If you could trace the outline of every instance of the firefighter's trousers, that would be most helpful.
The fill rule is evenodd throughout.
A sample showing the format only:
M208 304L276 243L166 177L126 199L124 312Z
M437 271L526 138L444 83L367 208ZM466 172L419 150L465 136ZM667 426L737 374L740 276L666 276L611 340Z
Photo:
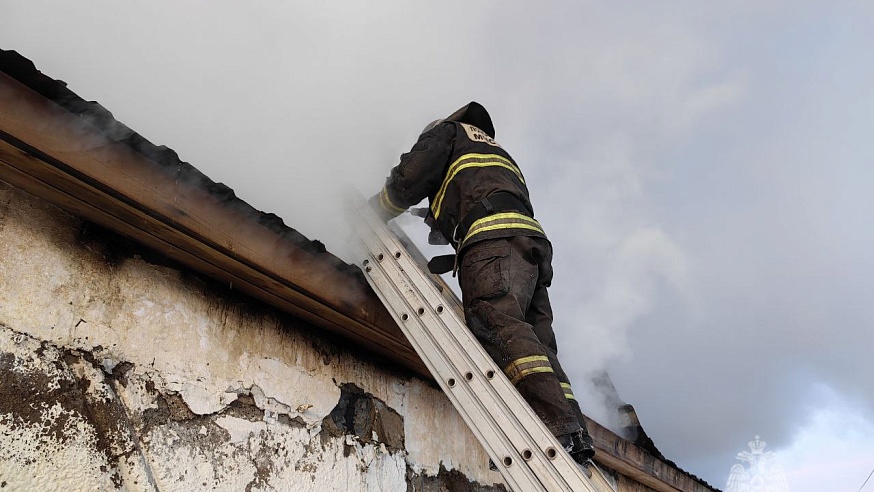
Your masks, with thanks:
M468 246L462 253L459 275L467 324L485 349L552 433L557 436L577 432L586 426L574 396L566 375L558 361L556 341L552 327L553 316L546 288L552 281L552 248L547 238L515 236L506 238L485 240Z

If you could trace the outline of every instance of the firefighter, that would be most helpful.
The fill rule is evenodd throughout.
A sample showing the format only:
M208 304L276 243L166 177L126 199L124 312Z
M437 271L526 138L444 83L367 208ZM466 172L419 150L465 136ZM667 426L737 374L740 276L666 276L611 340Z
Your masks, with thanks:
M451 244L456 252L449 263L432 260L429 266L433 273L444 273L451 269L458 274L467 325L485 349L552 433L578 463L583 463L594 455L591 438L568 379L557 358L557 348L552 326L553 316L547 292L553 276L551 245L534 215L524 177L511 155L495 141L495 131L489 114L481 104L471 102L444 119L433 122L427 126L410 152L403 154L399 164L392 169L383 189L370 199L370 204L386 222L428 197L430 203L424 219L433 229L428 242Z

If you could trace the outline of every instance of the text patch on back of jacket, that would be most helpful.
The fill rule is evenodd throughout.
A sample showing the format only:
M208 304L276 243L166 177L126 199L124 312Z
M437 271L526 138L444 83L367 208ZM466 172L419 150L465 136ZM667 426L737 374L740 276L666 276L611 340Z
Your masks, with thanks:
M481 142L486 143L493 146L501 147L495 140L482 130L474 126L465 123L461 123L469 139L476 142Z

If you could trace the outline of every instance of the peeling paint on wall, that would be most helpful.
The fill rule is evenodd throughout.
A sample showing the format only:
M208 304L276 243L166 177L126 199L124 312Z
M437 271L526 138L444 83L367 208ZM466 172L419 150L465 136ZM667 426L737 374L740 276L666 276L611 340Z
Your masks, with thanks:
M0 482L5 490L362 490L497 490L501 476L487 469L487 456L439 389L406 373L397 373L355 355L353 350L313 332L307 325L176 267L155 255L0 182Z
M9 485L22 486L22 490L44 490L63 489L57 483L76 484L83 489L97 489L120 488L126 483L146 486L150 480L144 474L142 456L137 452L136 445L120 405L102 377L95 377L98 373L86 360L71 353L63 353L47 344L0 326L0 448L0 477Z

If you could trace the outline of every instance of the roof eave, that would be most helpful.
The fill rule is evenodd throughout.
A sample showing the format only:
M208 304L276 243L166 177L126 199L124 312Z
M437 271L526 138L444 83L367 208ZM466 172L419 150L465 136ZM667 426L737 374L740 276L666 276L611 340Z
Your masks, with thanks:
M209 192L200 182L187 179L180 172L184 163L174 166L157 163L92 125L87 118L76 116L7 75L0 72L0 179L94 222L121 233L227 285L349 339L370 350L428 377L427 369L371 289L354 268L338 268L338 259L308 242L304 244L265 222L269 218L232 196L230 200Z

